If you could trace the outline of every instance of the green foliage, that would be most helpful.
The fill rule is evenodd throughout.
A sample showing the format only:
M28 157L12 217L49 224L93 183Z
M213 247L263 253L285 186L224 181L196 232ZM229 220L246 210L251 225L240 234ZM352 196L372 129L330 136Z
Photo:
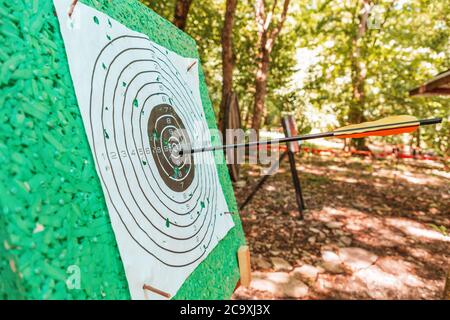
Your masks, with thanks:
M450 35L448 20L450 13L450 6L443 1L410 0L397 2L389 1L377 1L369 19L373 27L369 28L360 42L361 52L359 63L366 72L365 92L366 96L363 107L364 115L369 120L396 114L410 114L421 118L434 117L448 118L448 98L423 98L409 97L409 91L449 67ZM319 51L318 57L319 63L313 65L309 68L308 79L305 89L308 101L318 109L331 106L331 110L335 113L342 125L347 122L349 109L352 103L351 59L352 49L351 44L358 22L353 7L347 7L340 1L316 0L322 5L320 10L315 10L306 16L307 22L301 26L309 41L304 41L304 46L310 49ZM422 128L422 139L442 153L449 152L449 126L447 121L441 128L438 136L434 127ZM389 140L398 140L399 136Z
M221 29L223 25L223 15L225 7L225 1L202 1L194 0L189 11L186 28L186 32L195 39L198 47L200 57L208 86L210 97L217 113L221 96L221 84L222 80L221 65ZM174 11L176 0L161 1L155 0L140 0L157 13L170 21L173 20Z
M199 50L211 99L216 112L218 112L221 96L222 71L221 50L221 30L223 25L225 6L225 1L194 1L190 8L185 31L196 40ZM254 5L254 1L250 0L239 1L236 11L233 33L234 41L235 66L234 75L234 90L238 95L244 123L253 104L254 86L256 68L257 38ZM271 125L275 123L279 127L282 101L292 92L285 93L289 88L290 77L294 74L296 38L295 29L287 22L284 29L277 39L273 52L268 87L266 124ZM172 21L175 4L175 0L162 1L150 0L142 0L142 2L167 19Z
M434 126L421 129L421 147L432 147L441 154L448 153L450 148L449 99L441 97L410 97L408 91L450 67L450 5L448 1L434 0L375 0L369 18L367 31L357 44L361 51L358 62L366 72L365 85L365 99L359 107L368 121L394 114L410 114L421 118L434 117L443 117L446 121L438 127L438 135ZM300 0L291 2L289 16L272 52L264 123L266 127L279 127L281 114L285 112L294 112L303 129L313 125L325 130L327 125L347 125L350 107L355 107L352 92L351 70L352 40L357 32L358 22L357 4L363 0L344 1L338 0ZM225 0L201 1L194 0L188 18L186 30L197 42L204 67L212 101L216 111L220 103L221 91L221 30L223 23ZM247 125L248 115L253 104L257 46L254 0L242 0L237 5L234 29L234 49L236 61L234 77L234 89L238 93L244 126ZM154 10L170 20L173 16L175 0L162 1L144 0ZM401 137L385 138L393 142L400 141ZM324 121L334 115L337 122ZM267 7L271 8L272 1L267 0ZM302 81L297 80L300 73Z

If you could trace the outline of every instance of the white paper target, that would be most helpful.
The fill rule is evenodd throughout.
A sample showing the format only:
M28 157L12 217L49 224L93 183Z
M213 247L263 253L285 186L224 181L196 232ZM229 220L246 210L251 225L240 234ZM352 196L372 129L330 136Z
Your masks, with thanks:
M67 13L72 0L54 0L66 50L71 74L84 125L103 190L116 239L124 266L132 299L161 299L165 296L143 288L147 285L174 296L187 277L205 258L234 225L227 206L219 180L212 152L195 154L188 161L178 160L170 156L173 148L179 148L182 143L195 145L211 139L201 101L199 88L198 65L187 70L196 59L182 57L153 42L145 35L131 30L110 17L81 3L77 3L71 19ZM178 129L185 129L185 135L180 138L172 133Z

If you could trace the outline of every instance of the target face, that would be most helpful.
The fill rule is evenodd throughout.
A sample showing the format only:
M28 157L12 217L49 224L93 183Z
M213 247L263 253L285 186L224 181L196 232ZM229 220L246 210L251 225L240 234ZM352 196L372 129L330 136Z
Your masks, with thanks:
M76 94L99 177L101 182L132 297L137 299L164 298L156 293L143 289L143 285L149 285L173 296L192 271L212 250L234 225L230 216L224 213L229 211L218 177L213 154L207 153L179 156L178 152L184 146L196 146L194 142L211 141L200 97L198 68L186 69L196 59L184 58L153 42L145 35L132 31L106 15L78 2L71 20L66 13L71 0L54 1L60 23Z
M191 184L194 178L195 168L192 155L187 158L179 155L179 151L183 149L183 146L189 146L191 143L188 134L182 134L187 131L182 120L171 105L165 104L161 104L152 109L148 122L148 132L152 153L156 163L160 175L166 184L174 191L181 192L186 190Z

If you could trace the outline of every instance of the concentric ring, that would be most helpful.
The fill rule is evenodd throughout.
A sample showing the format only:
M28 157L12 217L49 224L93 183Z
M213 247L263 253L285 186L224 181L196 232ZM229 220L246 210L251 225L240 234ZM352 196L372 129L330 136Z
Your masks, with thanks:
M100 178L104 187L108 203L113 207L129 236L146 252L167 266L183 267L194 263L203 257L212 240L216 226L219 186L215 166L198 164L215 163L209 153L192 155L188 162L177 163L171 158L172 150L180 144L180 139L173 134L174 130L182 129L186 133L182 140L198 142L198 132L208 132L202 108L197 102L182 73L171 61L169 52L151 42L148 38L137 36L121 36L110 41L99 53L92 72L89 114L90 139ZM135 45L131 48L127 46L131 39Z

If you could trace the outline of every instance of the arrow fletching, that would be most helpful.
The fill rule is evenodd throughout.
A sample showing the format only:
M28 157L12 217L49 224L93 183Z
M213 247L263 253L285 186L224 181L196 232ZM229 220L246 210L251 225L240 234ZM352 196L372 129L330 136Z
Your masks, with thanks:
M393 116L374 121L366 122L359 124L351 125L340 128L333 131L335 137L342 138L361 138L371 136L386 136L413 132L421 125L420 120L413 116L405 115Z

